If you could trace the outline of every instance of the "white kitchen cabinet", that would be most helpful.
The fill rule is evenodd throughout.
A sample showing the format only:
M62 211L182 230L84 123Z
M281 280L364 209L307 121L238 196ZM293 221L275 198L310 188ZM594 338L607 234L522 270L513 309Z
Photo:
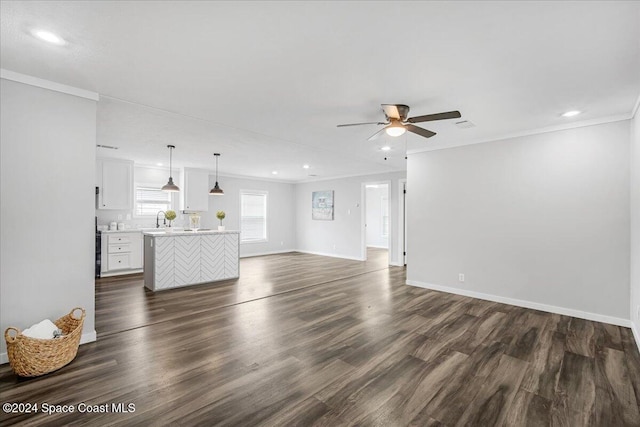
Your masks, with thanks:
M138 270L143 268L143 238L142 233L138 232L133 234L131 247L130 254L130 268Z
M143 267L143 244L142 233L138 231L132 231L130 232L117 232L113 233L107 232L103 232L101 240L101 277L106 277L116 275L128 274L141 272Z
M209 172L196 169L184 168L181 172L181 181L182 185L181 192L181 210L191 212L195 211L200 212L207 211L209 202Z
M98 186L99 188L97 209L132 210L133 174L133 162L124 160L112 159L99 159L97 165Z

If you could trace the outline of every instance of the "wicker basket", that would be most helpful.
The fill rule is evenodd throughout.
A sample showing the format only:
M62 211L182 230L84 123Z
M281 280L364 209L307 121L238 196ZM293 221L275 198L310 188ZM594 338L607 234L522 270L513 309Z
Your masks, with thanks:
M23 377L33 377L43 375L61 368L69 363L75 358L78 349L86 313L84 309L79 307L74 309L69 313L54 322L58 328L62 330L64 336L53 339L40 339L28 337L22 334L19 329L12 327L7 328L5 332L5 338L7 346L7 351L10 364L16 374ZM75 311L81 311L81 318L74 317ZM10 335L10 331L14 331L16 335Z

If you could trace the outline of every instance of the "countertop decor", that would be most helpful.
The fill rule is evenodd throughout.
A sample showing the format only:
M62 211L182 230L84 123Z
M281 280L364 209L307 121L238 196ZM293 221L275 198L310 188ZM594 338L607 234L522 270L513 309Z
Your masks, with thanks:
M220 221L220 225L218 226L218 230L220 231L224 231L225 229L224 225L223 224L223 220L226 216L226 214L223 210L219 210L218 212L217 210L216 216Z

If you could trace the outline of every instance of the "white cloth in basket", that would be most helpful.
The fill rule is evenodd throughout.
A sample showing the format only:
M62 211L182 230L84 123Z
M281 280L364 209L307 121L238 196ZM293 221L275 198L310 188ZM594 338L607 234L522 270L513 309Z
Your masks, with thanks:
M23 331L22 334L29 337L33 338L42 339L54 339L54 332L58 331L58 327L49 319L45 319L45 320L33 325L29 328Z

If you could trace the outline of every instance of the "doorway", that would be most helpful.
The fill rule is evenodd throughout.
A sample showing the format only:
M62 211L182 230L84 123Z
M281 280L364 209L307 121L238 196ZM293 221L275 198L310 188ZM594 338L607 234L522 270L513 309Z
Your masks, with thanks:
M373 259L379 260L386 265L390 265L390 255L392 236L392 232L390 212L390 182L377 182L375 183L364 183L364 219L364 237L363 258L369 261Z

